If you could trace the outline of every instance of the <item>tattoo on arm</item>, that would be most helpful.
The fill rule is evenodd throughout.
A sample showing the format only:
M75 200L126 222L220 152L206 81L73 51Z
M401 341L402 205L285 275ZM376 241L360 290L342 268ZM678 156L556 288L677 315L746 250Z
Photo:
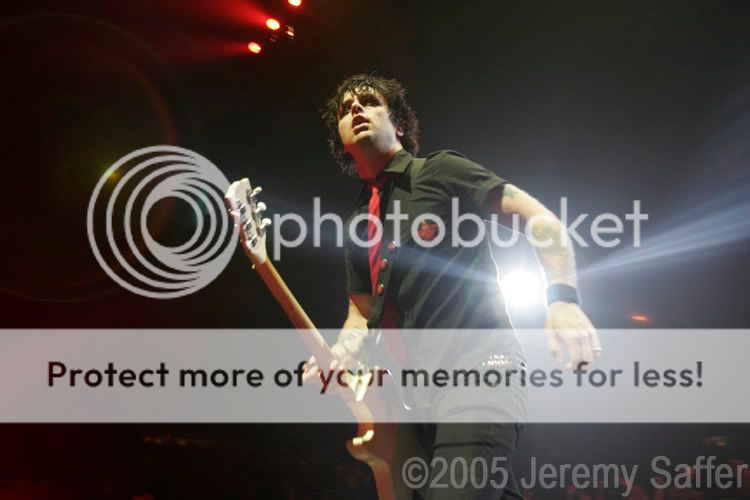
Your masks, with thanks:
M520 217L526 227L526 232L534 248L540 263L544 271L548 284L560 283L576 286L575 262L574 249L565 228L557 217L538 201L513 184L506 183L503 188L503 200L499 211L501 215L500 221L512 229L519 230L516 217Z
M530 232L533 238L532 243L545 273L548 284L559 283L577 286L574 249L562 223L555 217L551 215L532 221Z
M507 183L503 185L503 196L505 196L511 198L515 197L518 193L519 191L514 185Z

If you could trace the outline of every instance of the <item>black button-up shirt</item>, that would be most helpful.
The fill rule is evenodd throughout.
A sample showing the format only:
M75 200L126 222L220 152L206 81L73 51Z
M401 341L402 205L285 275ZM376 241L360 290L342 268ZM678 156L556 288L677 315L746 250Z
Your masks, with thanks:
M493 259L488 241L489 228L485 227L485 239L474 246L452 244L452 230L457 221L452 221L452 204L457 203L459 215L473 214L485 220L499 210L505 181L492 172L453 151L440 151L418 160L406 151L399 151L391 160L385 171L388 179L383 188L381 198L381 215L384 219L381 255L388 263L379 270L378 285L382 284L383 293L375 295L369 324L371 328L379 328L385 300L391 301L399 312L401 329L511 329L510 323L498 281L497 267ZM367 241L367 221L369 190L364 186L358 199L356 207L346 226L345 244L347 287L349 294L372 294L367 247L356 244L350 236L350 230L362 241ZM423 341L409 347L412 355L417 351L445 360L446 351L455 349L463 355L471 351L476 354L503 351L521 351L514 333L494 337L494 346L482 345L468 346L431 344L427 351ZM478 230L475 223L468 221L458 225L458 233L465 242L474 239ZM385 216L393 213L396 204L407 218L402 221L397 235L395 221ZM444 231L435 221L435 217L444 221ZM435 245L441 231L445 234L442 240ZM421 216L420 221L412 227L414 220Z

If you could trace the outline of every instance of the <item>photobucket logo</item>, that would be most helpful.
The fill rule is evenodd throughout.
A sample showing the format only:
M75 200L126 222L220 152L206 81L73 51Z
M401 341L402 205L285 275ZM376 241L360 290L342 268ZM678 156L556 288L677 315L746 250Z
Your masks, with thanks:
M87 230L90 246L100 266L114 281L131 292L151 298L166 299L188 295L211 283L225 268L235 249L236 243L224 206L222 195L230 183L219 169L206 158L192 151L179 147L162 145L139 149L123 157L106 170L96 185L89 202L87 213ZM188 203L195 215L196 226L189 240L177 246L165 246L155 240L149 232L146 219L156 203L169 197ZM106 239L100 247L96 236L99 220L104 215ZM121 221L124 233L123 246L126 252L120 250L113 225ZM110 251L119 266L113 267L103 254L102 249ZM105 193L116 182L107 200ZM138 235L140 248L133 233ZM103 215L101 211L106 200L106 206Z
M596 214L589 220L590 213L582 213L570 220L567 196L560 199L559 219L550 212L541 212L524 221L518 213L505 218L495 213L489 216L489 222L475 213L461 210L459 198L452 197L449 217L424 212L413 217L402 211L400 201L394 200L393 211L385 214L385 224L389 224L395 245L401 245L400 237L402 227L408 228L411 239L417 247L430 248L443 244L453 247L470 248L485 244L488 239L499 248L509 248L519 243L522 236L536 249L549 249L553 252L573 244L583 247L596 246L609 249L629 243L622 238L626 232L626 226L631 226L632 246L636 248L641 247L641 223L649 218L648 214L642 212L640 200L633 200L632 211L621 216L610 212ZM281 248L293 248L301 246L312 232L313 247L321 247L322 224L329 223L334 225L336 246L342 248L345 233L354 246L368 248L381 239L384 233L383 222L369 213L361 213L353 217L347 225L336 213L321 213L321 198L314 197L312 231L304 218L297 213L274 214L272 260L281 260ZM282 233L282 228L290 223L297 225L296 237L287 240ZM370 225L372 229L373 239L363 238L362 234L370 234ZM358 231L361 224L368 224L368 231ZM511 232L500 230L505 225Z

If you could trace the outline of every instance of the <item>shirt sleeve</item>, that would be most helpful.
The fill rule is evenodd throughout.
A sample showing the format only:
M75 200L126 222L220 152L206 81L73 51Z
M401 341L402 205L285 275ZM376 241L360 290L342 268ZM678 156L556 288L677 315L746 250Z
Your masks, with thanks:
M508 182L486 168L469 160L458 152L445 150L436 152L428 156L420 174L420 181L433 188L442 190L450 197L456 197L459 201L459 210L465 213L469 212L488 218L499 210L502 197L503 186Z

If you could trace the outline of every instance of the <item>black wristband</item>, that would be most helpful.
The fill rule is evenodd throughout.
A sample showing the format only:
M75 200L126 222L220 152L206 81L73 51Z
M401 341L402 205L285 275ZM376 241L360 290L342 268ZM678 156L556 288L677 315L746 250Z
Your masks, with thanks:
M565 302L569 303L580 304L580 298L577 290L575 287L565 284L553 284L547 287L547 304L548 306L555 302Z

